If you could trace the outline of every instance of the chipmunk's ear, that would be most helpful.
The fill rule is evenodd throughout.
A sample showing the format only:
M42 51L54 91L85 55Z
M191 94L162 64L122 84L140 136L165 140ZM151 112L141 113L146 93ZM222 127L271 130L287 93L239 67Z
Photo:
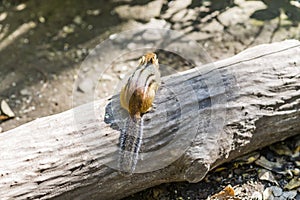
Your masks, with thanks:
M157 59L157 55L154 53L152 60L154 63Z
M152 58L152 63L154 64L158 64L158 59L156 54L154 53L153 57Z
M139 64L144 64L146 60L145 56L142 56L139 60Z

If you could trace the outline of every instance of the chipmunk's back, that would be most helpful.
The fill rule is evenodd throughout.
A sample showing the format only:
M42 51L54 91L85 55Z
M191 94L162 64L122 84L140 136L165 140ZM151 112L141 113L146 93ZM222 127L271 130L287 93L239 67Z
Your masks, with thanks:
M120 102L123 108L124 108L129 112L130 116L126 123L126 127L121 131L120 142L120 154L119 163L120 171L127 173L132 173L135 169L138 159L139 150L142 142L143 134L143 121L142 114L148 111L151 107L155 97L156 92L160 84L160 77L158 60L155 53L148 53L140 59L138 67L130 77L125 85L122 89L120 95Z

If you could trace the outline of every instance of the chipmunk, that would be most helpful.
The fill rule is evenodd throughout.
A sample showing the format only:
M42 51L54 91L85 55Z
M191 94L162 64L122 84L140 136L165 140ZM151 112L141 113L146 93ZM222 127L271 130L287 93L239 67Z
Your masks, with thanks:
M152 106L155 96L157 90L160 85L160 77L159 66L157 57L155 53L146 53L139 61L138 66L131 76L130 76L125 85L121 90L120 95L120 103L123 108L127 110L130 116L126 122L125 129L121 131L120 142L119 169L123 172L132 174L135 169L137 163L138 157L139 152L142 141L143 133L143 120L142 115L147 112L151 110Z

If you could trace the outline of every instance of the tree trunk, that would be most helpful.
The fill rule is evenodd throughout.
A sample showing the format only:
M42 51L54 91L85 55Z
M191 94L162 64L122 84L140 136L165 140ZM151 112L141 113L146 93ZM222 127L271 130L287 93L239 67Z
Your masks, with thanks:
M198 182L213 168L238 156L300 133L300 41L290 40L283 42L258 46L247 50L231 58L163 78L163 83L156 96L154 109L143 116L144 120L144 135L141 151L135 173L129 176L118 172L118 147L120 131L128 114L119 105L118 95L83 105L59 114L38 119L9 131L0 134L1 157L0 164L0 199L50 199L118 199L158 184L175 181Z

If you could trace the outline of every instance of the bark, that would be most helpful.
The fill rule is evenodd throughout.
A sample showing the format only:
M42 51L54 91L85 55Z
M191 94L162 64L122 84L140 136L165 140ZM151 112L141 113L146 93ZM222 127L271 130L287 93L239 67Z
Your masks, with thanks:
M50 199L118 199L158 184L175 181L198 182L213 168L238 156L300 133L300 41L290 40L283 42L258 46L247 50L231 58L163 78L163 83L159 90L155 100L155 108L150 112L144 115L144 136L140 156L136 170L134 174L125 176L118 172L118 147L120 131L128 114L119 105L118 95L83 105L59 114L38 119L9 131L0 134L1 157L0 164L0 193L1 199Z

